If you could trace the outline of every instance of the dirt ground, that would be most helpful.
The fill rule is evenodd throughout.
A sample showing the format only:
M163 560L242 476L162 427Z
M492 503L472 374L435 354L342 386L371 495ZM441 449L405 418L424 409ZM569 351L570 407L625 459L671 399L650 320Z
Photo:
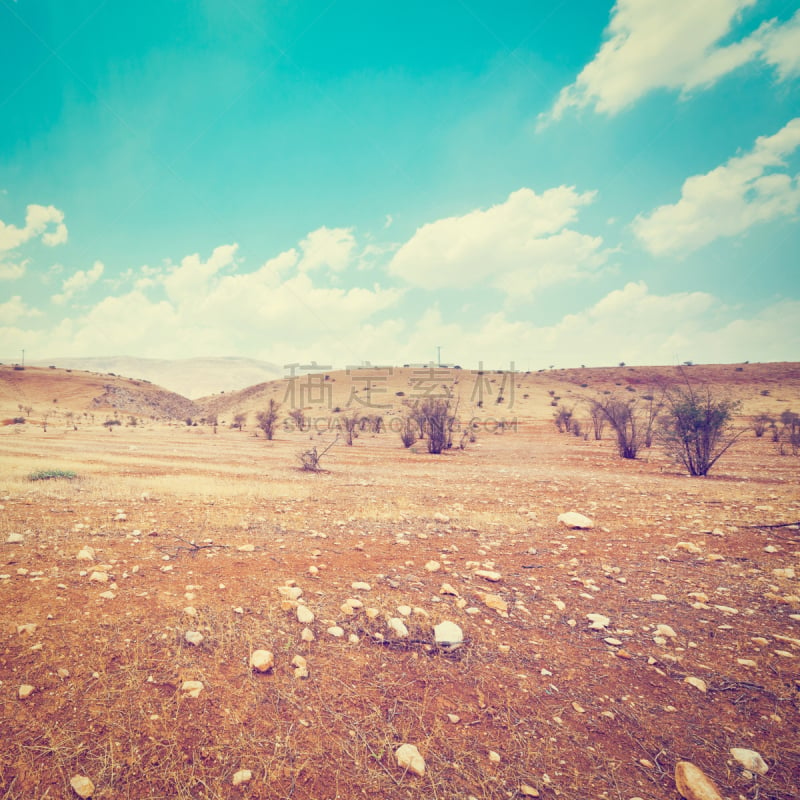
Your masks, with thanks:
M92 779L94 798L515 798L520 797L676 800L675 762L691 761L713 779L725 799L794 800L800 776L800 458L779 452L769 436L744 435L706 479L685 476L656 445L634 461L620 459L608 432L601 441L558 433L552 421L553 396L632 385L630 373L575 370L576 375L534 375L520 380L516 421L502 430L485 414L477 417L476 442L434 457L421 446L404 449L396 433L361 433L351 448L338 440L316 474L299 470L298 452L331 441L330 433L279 430L274 441L229 427L231 411L247 407L241 397L217 400L218 427L141 417L137 425L102 426L103 419L124 409L90 408L90 396L65 390L61 373L36 394L30 384L0 386L0 412L10 417L33 405L28 422L0 428L0 798L75 798L69 779L79 774ZM743 371L727 367L725 387L749 413L800 408L798 365ZM453 652L435 645L433 626L445 620L461 626L465 642ZM423 776L399 768L394 753L403 742L415 745L426 762ZM731 747L757 750L769 768L765 774L747 772L730 754ZM571 510L592 518L592 529L568 529L556 519ZM258 648L274 653L274 667L264 674L250 667L250 655ZM38 412L53 394L62 408L45 431ZM58 469L76 473L73 479L28 480L33 471ZM306 658L307 677L296 676L295 656ZM185 681L202 682L198 697L187 696ZM389 619L403 620L408 636L393 632ZM410 379L398 371L391 396ZM299 622L298 604L314 616ZM591 613L608 618L592 629Z

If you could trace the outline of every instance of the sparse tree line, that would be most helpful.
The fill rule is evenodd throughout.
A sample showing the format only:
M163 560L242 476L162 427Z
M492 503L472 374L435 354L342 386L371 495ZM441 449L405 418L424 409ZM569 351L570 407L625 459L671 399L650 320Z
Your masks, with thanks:
M750 429L761 439L768 430L781 455L790 453L796 456L800 451L800 415L787 410L776 419L765 413L757 415L748 427L735 427L734 420L740 409L740 403L718 396L708 387L693 387L687 379L685 385L654 386L649 393L634 397L627 397L618 392L582 399L580 406L589 415L585 424L579 420L574 406L558 404L554 416L554 422L559 432L600 440L608 426L615 438L619 457L634 460L643 448L650 448L657 441L672 460L681 465L693 476L705 476L725 453Z

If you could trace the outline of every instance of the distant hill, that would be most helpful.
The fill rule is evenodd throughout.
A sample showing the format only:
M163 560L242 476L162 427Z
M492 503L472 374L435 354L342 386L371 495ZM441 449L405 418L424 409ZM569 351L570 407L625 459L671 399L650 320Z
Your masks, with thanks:
M283 377L286 371L278 365L253 359L234 357L214 357L170 360L116 356L112 357L43 359L29 362L32 366L55 366L62 369L82 370L106 374L111 373L133 379L145 380L188 398L197 398L220 392L238 390L257 384Z
M131 415L142 418L164 420L182 420L197 415L198 407L191 400L152 384L144 379L134 380L107 373L26 366L22 371L7 365L0 365L0 416L7 418L24 417L31 421L61 418L96 416L98 420L115 415Z

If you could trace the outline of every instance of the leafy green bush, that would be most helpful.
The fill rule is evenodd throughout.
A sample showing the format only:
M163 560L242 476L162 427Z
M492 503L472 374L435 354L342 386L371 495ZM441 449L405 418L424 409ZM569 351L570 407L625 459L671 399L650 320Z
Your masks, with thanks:
M28 475L28 480L33 481L56 479L66 479L71 480L77 478L77 473L69 470L53 469L48 470L41 470L33 472Z

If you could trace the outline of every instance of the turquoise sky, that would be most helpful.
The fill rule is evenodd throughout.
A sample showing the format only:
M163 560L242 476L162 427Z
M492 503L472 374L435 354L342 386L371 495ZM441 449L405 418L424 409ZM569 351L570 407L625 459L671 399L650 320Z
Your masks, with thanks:
M800 4L795 0L645 0L493 3L471 0L390 4L352 0L208 0L194 3L106 0L0 0L0 358L16 361L23 347L30 358L119 355L167 358L238 354L283 364L314 361L335 366L427 362L440 350L445 362L526 369L556 366L800 359Z

